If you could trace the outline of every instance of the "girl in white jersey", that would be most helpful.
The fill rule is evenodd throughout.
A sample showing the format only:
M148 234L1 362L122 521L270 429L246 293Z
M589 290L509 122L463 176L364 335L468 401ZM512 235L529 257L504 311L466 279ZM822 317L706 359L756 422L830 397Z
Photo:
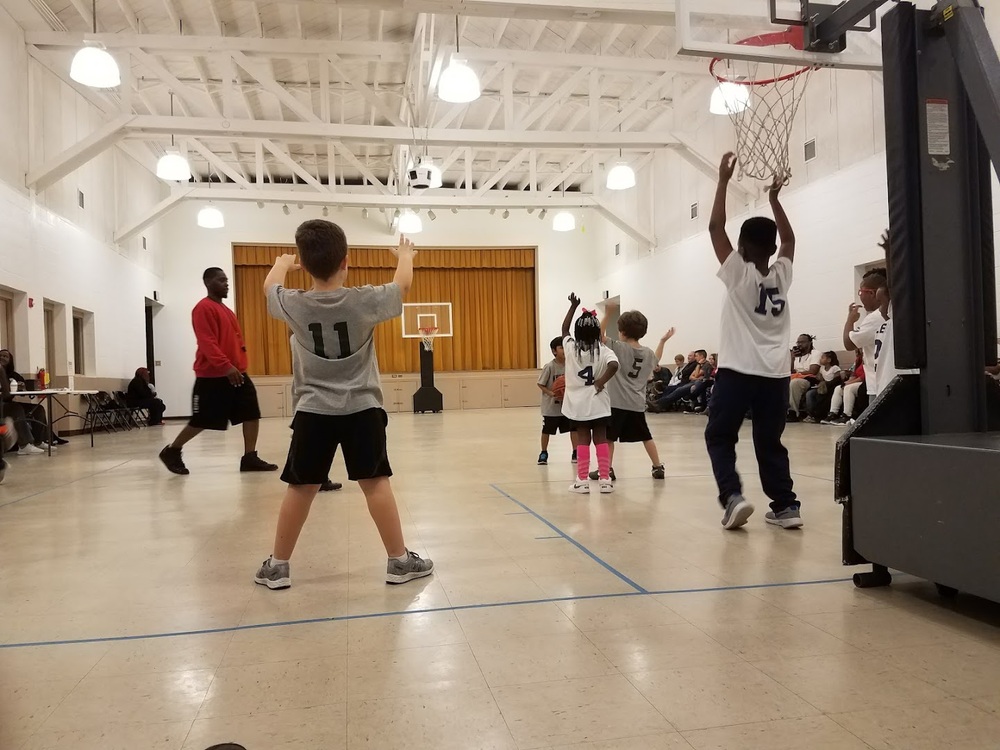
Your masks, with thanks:
M577 425L577 479L570 487L570 491L580 494L589 494L590 447L592 441L598 464L600 493L606 494L614 491L614 486L610 479L610 452L607 436L607 428L611 415L610 395L604 388L618 370L618 359L612 350L600 343L601 333L600 322L594 312L585 310L575 323L574 335L570 337L570 327L581 300L574 294L569 295L570 307L564 320L562 329L565 358L565 391L562 408L563 415Z

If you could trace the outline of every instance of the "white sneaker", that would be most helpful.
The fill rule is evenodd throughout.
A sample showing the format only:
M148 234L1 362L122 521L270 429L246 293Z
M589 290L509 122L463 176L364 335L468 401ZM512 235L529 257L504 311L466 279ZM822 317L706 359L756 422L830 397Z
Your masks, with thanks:
M615 490L614 484L609 480L601 480L599 486L601 494L612 494Z
M41 455L47 452L43 449L30 443L19 449L19 453L26 455Z
M590 494L590 486L589 482L576 481L569 487L569 491L573 493L580 494Z

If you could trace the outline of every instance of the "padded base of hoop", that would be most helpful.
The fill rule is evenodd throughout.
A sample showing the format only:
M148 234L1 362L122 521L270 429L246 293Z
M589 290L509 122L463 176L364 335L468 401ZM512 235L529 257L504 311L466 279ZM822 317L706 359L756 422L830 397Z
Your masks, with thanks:
M413 397L413 409L414 413L422 413L429 412L438 413L443 410L443 395L433 386L424 386L417 390Z

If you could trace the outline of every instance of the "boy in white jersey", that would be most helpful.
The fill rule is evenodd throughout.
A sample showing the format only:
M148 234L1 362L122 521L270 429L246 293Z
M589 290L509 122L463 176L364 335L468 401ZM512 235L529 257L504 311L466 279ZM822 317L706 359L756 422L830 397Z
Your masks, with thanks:
M287 271L299 269L294 255L279 256L264 282L270 316L285 321L291 330L294 411L292 440L281 480L289 484L280 510L272 555L258 570L254 581L271 589L290 587L289 561L316 494L327 477L338 446L342 448L349 478L359 483L387 553L386 583L398 584L432 574L433 563L406 549L394 495L389 480L392 474L386 451L386 420L373 336L375 325L402 314L402 301L412 285L414 248L404 237L393 251L398 266L392 283L380 286L345 287L348 271L348 245L342 228L326 220L310 220L299 226L295 238L302 266L311 275L314 286L306 292L282 287Z
M874 360L873 370L878 383L879 393L883 391L890 385L897 375L905 375L920 374L918 369L897 369L895 359L894 339L891 298L891 290L887 282L878 291L876 295L880 313L883 321L875 336ZM888 271L890 245L888 229L883 235L879 244L885 252Z
M640 339L648 332L648 320L641 312L632 310L621 314L618 320L618 341L606 335L607 317L601 322L601 342L613 351L619 362L618 374L608 383L611 405L611 420L608 428L609 450L609 475L612 482L616 481L613 465L614 447L615 442L629 443L642 442L652 464L652 478L661 480L665 479L665 470L648 427L645 415L645 397L646 385L659 360L653 350L640 344ZM590 479L598 479L597 472L591 472Z
M736 446L744 416L752 411L753 440L763 490L771 501L771 511L766 514L766 522L786 528L800 528L802 523L790 473L788 454L780 439L785 428L790 379L787 343L791 337L787 295L792 279L795 236L778 198L783 179L777 175L768 193L775 220L755 216L742 225L737 251L733 247L725 229L727 189L736 164L733 152L723 157L709 231L721 268L718 275L728 289L722 312L719 364L705 437L724 512L722 524L727 530L744 526L755 507L743 497L741 480L736 469ZM773 266L768 263L777 249L779 255ZM780 237L780 248L776 247L776 235Z
M863 355L866 372L865 386L867 394L873 401L879 392L879 385L874 365L876 341L879 331L886 321L879 307L878 298L878 291L886 286L886 278L883 271L876 269L866 273L861 282L858 294L861 302L861 308L855 304L851 304L843 335L844 346L849 350L861 349ZM863 319L861 313L862 307L866 313Z
M585 494L590 493L589 474L591 440L594 444L599 470L599 489L602 494L613 493L614 487L610 479L610 451L607 438L607 429L611 415L610 396L605 387L618 370L619 364L613 351L600 343L601 333L600 322L594 312L585 309L574 325L574 336L570 336L570 327L580 302L576 294L570 294L570 308L564 319L562 328L565 357L565 390L562 409L563 415L575 423L577 430L577 479L569 488L572 493Z

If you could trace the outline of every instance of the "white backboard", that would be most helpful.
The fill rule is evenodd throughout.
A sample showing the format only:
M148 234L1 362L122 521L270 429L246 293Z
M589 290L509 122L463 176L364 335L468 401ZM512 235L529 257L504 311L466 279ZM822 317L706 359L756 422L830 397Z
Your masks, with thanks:
M438 328L433 337L453 337L452 303L403 303L402 332L403 338L424 338L425 334L420 331L426 328Z
M878 18L893 5L887 2L876 15L875 30L848 33L848 45L845 51L838 53L819 53L796 50L788 46L772 47L744 46L737 42L759 35L780 32L788 28L789 24L771 22L771 2L767 0L676 0L676 23L679 54L710 58L714 57L757 60L785 64L817 65L824 67L861 70L881 70L882 62ZM778 18L792 20L801 18L802 14L800 0L773 0ZM828 5L835 5L837 0L821 0Z

